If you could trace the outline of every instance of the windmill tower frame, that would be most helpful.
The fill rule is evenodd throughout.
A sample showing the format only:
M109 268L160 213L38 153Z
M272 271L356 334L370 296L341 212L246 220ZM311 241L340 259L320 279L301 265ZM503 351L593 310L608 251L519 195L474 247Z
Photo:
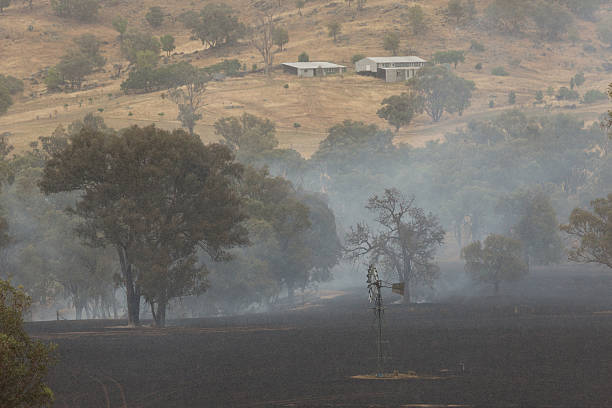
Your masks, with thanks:
M380 279L378 272L375 266L372 264L368 266L367 280L369 295L369 301L374 304L373 308L377 324L377 377L384 377L383 335L383 321L385 308L383 303L382 288L388 288L392 289L393 293L404 294L404 283L397 283L393 284Z

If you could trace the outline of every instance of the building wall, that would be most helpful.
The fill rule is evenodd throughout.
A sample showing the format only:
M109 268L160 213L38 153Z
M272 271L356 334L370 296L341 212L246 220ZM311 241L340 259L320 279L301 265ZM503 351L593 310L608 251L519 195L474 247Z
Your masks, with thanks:
M368 58L363 58L365 59L360 60L355 63L355 72L370 72L377 73L380 68L405 68L418 69L425 65L421 62L399 63L377 63L372 60Z
M313 77L314 75L314 69L299 69L298 72L298 77Z
M405 81L413 77L418 69L419 68L396 68L398 69L393 69L381 70L385 73L380 77L385 79L386 82L394 82Z
M360 60L355 63L355 71L358 72L377 72L378 67L376 63L368 58L363 58L365 59Z
M285 73L296 75L300 76L299 75L298 70L297 68L285 65L283 65L283 69Z

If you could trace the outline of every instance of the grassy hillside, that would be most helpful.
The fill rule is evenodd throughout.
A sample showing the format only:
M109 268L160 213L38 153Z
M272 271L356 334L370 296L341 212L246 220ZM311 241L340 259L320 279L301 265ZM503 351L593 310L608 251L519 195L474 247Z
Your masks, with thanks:
M473 39L486 46L483 52L467 52L466 61L455 69L458 75L474 81L477 87L471 107L462 116L446 115L438 125L422 114L410 127L399 132L397 141L418 144L437 138L476 117L485 117L509 108L507 95L511 90L517 93L517 106L534 111L532 104L536 91L569 86L569 79L578 72L585 72L586 82L577 90L582 94L591 89L605 90L612 77L600 67L612 54L596 37L596 23L575 18L580 40L574 44L567 42L543 42L531 31L519 37L487 32L481 24L457 25L447 20L445 13L446 0L436 0L399 3L393 0L368 0L364 10L358 12L354 3L350 7L343 1L309 0L299 16L294 1L282 0L276 14L278 22L288 28L290 39L285 50L276 54L275 63L293 61L305 50L312 60L327 60L350 66L353 54L379 56L390 55L382 47L382 35L388 31L397 31L401 36L400 55L412 49L427 60L437 51L453 49L468 50ZM91 24L84 24L54 16L49 1L34 0L32 11L20 2L14 3L0 15L0 72L23 78L27 89L6 114L0 117L0 131L12 132L11 142L20 150L41 135L49 135L58 124L65 125L89 112L100 112L109 126L117 128L152 123L165 128L179 127L176 105L160 96L161 92L137 95L124 95L119 88L122 79L110 79L113 64L121 62L126 65L119 51L119 41L110 21L118 15L128 18L132 27L149 29L144 17L148 7L159 4L167 15L161 28L154 30L155 35L171 34L176 37L177 48L170 61L187 60L198 66L207 66L228 58L236 58L249 67L254 64L262 65L262 59L246 40L235 46L214 50L205 50L201 43L190 39L190 32L175 18L184 11L200 9L204 4L183 0L171 0L161 3L150 0L103 2L98 20ZM203 118L195 129L207 141L217 140L211 125L220 117L248 112L272 119L277 125L282 146L292 146L307 156L313 152L329 127L346 118L388 126L375 115L382 98L406 90L403 83L387 84L379 80L349 73L337 77L301 79L283 74L278 69L270 81L261 72L213 83L208 88ZM69 93L47 94L42 79L42 70L57 63L75 37L85 33L93 33L104 41L102 48L107 63L104 70L88 77L88 83L97 85L93 89ZM402 14L417 3L426 11L430 30L423 35L413 36ZM568 110L548 96L549 109L580 114L587 120L594 120L609 107L607 101L591 105L577 105L576 110ZM228 3L239 12L242 21L249 23L254 16L252 2L232 0ZM331 21L342 22L340 41L335 44L327 34L326 24ZM612 15L612 5L604 5L595 17L601 19ZM511 75L503 77L491 75L491 68L503 66ZM477 0L480 18L489 0ZM595 52L584 51L587 45L595 48ZM479 61L484 67L479 71L474 68ZM494 108L488 107L491 100L496 104ZM294 122L301 125L296 131Z

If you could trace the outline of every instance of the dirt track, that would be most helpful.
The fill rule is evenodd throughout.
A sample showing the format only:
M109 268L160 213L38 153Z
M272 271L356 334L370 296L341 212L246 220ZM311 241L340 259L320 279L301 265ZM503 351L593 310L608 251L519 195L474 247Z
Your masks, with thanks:
M110 321L61 322L32 323L29 328L34 335L57 342L61 359L51 376L50 383L56 394L56 407L311 407L414 406L533 407L579 407L612 405L612 316L612 303L605 294L612 293L612 276L576 274L565 271L560 279L549 273L540 273L521 283L506 288L505 295L496 299L484 297L456 297L444 303L410 306L390 305L386 314L389 370L412 371L422 375L443 377L438 380L367 381L349 377L374 372L372 320L365 294L357 292L321 301L321 307L248 316L172 321L173 327L164 330L123 328ZM578 297L568 300L567 293L575 293ZM459 372L460 363L464 364L465 372Z

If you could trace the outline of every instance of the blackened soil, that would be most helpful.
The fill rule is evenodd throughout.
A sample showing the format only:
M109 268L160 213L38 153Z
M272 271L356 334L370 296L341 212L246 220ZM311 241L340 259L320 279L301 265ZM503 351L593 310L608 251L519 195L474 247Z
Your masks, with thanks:
M612 407L612 312L612 277L600 274L574 274L565 270L557 275L550 272L535 274L519 285L507 287L504 295L496 297L457 295L439 303L411 305L388 304L385 322L387 369L440 377L436 380L355 380L350 376L375 372L376 365L372 310L368 310L367 295L360 290L298 310L225 318L190 319L170 322L174 326L163 330L145 328L129 329L115 321L47 322L29 324L28 329L34 336L58 343L60 360L50 375L49 383L56 395L56 407L352 407L395 407L419 404L485 407ZM389 303L398 298L388 297Z

